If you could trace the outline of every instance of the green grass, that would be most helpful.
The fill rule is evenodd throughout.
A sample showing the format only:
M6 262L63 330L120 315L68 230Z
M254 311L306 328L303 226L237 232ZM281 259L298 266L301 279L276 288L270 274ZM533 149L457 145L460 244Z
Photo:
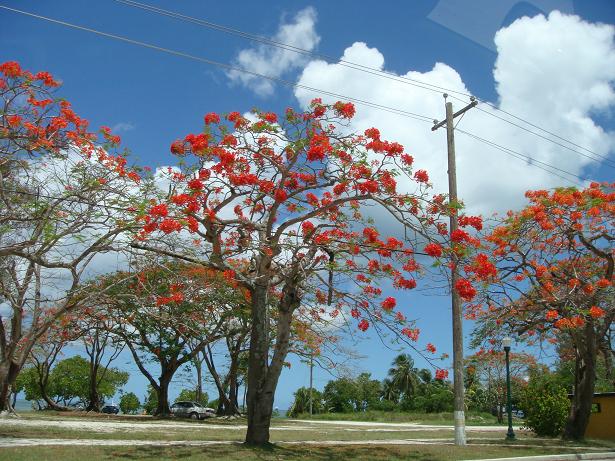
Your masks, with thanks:
M398 423L409 422L427 424L432 424L453 425L454 422L452 413L445 412L441 413L424 413L402 412L367 411L365 412L343 413L330 413L316 414L311 416L305 413L299 415L294 419L307 419L337 421L355 421L378 422L389 422ZM466 413L466 424L471 425L498 425L497 418L488 413Z
M515 456L527 456L545 454L562 453L562 451L543 448L533 448L468 446L464 447L444 446L360 446L319 447L302 445L284 446L276 446L266 449L249 448L238 444L203 447L189 447L185 446L165 447L95 447L75 446L8 448L0 449L0 460L23 461L81 461L85 459L89 461L116 460L181 460L192 461L207 459L234 461L276 461L280 460L291 461L326 461L343 460L364 461L395 461L404 460L427 461L448 461Z

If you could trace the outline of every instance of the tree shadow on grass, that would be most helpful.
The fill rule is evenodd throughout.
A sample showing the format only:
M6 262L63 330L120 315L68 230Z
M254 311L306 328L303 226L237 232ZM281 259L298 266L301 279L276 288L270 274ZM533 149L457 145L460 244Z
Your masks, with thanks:
M356 446L326 446L322 447L302 445L291 446L271 445L264 447L251 447L239 443L230 445L215 445L204 447L197 447L184 445L168 446L148 446L132 447L128 450L114 450L108 453L107 459L157 460L202 459L244 461L256 460L263 461L328 461L343 460L366 461L392 461L399 460L422 461L436 461L440 459L431 453L414 452L406 450L401 452L394 447Z

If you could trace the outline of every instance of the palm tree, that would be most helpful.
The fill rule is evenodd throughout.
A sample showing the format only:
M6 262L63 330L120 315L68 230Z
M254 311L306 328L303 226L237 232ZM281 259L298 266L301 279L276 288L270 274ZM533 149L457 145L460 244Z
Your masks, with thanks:
M382 398L395 403L399 402L400 393L399 391L391 379L385 378L382 385Z
M419 378L417 369L414 366L414 362L412 358L409 354L399 354L393 361L388 373L393 386L400 392L408 396L414 393L418 385Z

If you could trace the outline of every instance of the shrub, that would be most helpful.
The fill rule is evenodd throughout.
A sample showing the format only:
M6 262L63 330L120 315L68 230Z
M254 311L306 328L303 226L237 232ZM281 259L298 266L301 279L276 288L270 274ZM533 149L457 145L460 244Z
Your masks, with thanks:
M561 434L565 425L571 404L565 389L557 384L545 382L539 383L530 383L522 394L520 405L525 414L525 426L533 431L539 436L557 436Z
M124 414L135 414L141 406L140 402L137 396L134 393L130 392L121 396L119 406L121 410Z

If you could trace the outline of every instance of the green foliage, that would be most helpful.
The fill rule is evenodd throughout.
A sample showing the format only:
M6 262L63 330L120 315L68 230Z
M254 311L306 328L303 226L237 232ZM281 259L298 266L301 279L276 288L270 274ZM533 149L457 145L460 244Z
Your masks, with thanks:
M90 375L90 366L89 361L80 356L73 356L59 362L51 371L49 377L49 395L54 397L58 401L69 403L75 400L86 403L89 397ZM130 373L114 368L100 369L97 376L99 396L104 399L110 398L116 393L119 388L127 383Z
M358 390L354 380L347 378L341 378L327 382L323 392L323 398L325 402L325 407L328 412L341 413L351 412L355 410L355 403L358 397Z
M206 392L202 392L201 399L197 399L196 390L190 389L182 389L179 394L175 401L189 401L196 402L204 406L208 406L208 401L209 397Z
M152 415L154 414L157 408L158 404L158 396L156 391L150 384L147 388L148 394L144 398L143 408L146 410L147 414Z
M417 388L419 379L418 375L418 371L414 366L413 358L408 354L399 354L393 361L392 366L389 371L389 377L393 386L396 388L400 395L410 396Z
M543 370L539 373L535 372L530 374L530 380L527 386L522 393L520 401L520 408L525 412L525 425L539 436L557 436L561 434L565 426L571 403L566 390L558 381L558 377Z
M370 373L361 373L355 380L356 389L355 408L360 411L365 411L379 405L382 388L380 381L372 379Z
M42 399L41 391L38 380L37 370L33 367L26 367L21 370L16 379L16 392L24 391L26 400L33 401L38 401Z
M288 417L295 417L302 413L309 413L310 389L305 387L300 387L294 394L294 400L288 412ZM312 389L312 413L315 414L322 413L324 410L323 394L319 391L315 389Z
M453 412L454 394L449 383L438 381L432 381L419 387L417 391L414 395L404 395L401 402L400 406L403 411L412 411L429 413L448 412Z
M136 414L141 406L141 404L137 396L134 393L130 392L121 396L119 406L121 410L124 414Z

